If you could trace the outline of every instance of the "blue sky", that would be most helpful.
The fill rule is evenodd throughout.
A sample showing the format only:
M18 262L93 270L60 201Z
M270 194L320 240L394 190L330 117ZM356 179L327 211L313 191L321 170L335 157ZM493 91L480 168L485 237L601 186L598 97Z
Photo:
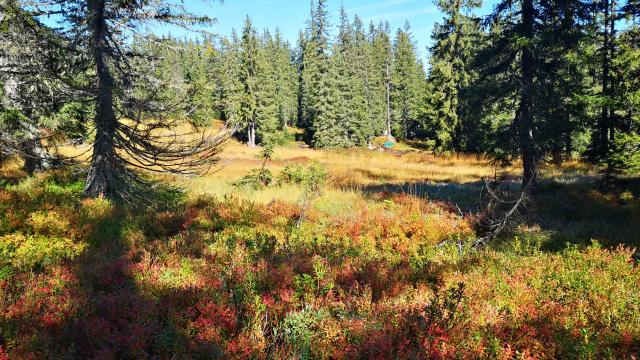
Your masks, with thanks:
M232 28L240 30L247 15L251 18L258 29L268 28L273 31L277 27L291 43L295 44L299 30L304 28L309 15L310 5L310 0L225 0L223 5L213 1L192 0L183 0L184 4L190 11L216 18L218 23L209 30L220 35L229 35ZM335 27L338 22L338 14L339 8L342 2L350 17L357 14L362 18L367 26L370 21L388 21L394 32L396 28L403 26L406 20L410 22L414 39L422 56L426 58L426 47L431 44L430 35L435 23L442 21L442 16L432 0L329 0L329 7L331 11L331 24ZM171 33L177 37L188 36L182 30L170 28L161 28L156 31L162 33ZM490 12L496 0L486 0L482 8L478 10L478 14L485 14Z

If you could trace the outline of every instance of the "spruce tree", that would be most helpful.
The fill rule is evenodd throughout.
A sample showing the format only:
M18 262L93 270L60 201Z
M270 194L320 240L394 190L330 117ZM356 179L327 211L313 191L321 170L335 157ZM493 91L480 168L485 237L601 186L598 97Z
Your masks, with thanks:
M255 90L257 103L256 112L256 134L257 141L261 144L268 142L268 138L274 134L278 128L278 112L277 73L278 69L275 68L274 59L276 52L276 46L273 38L269 32L265 31L259 45L257 55L256 68L257 72L256 77Z
M90 102L95 109L92 126L95 135L92 140L92 154L84 194L89 197L104 196L108 198L131 201L146 193L148 183L136 173L135 168L150 171L189 174L207 171L216 160L224 137L210 136L197 138L175 133L172 142L167 143L167 135L161 132L175 127L178 120L165 118L168 109L154 94L142 90L162 86L154 79L149 77L150 72L139 58L145 56L136 51L131 36L136 33L147 37L148 23L168 23L186 28L209 25L213 19L192 14L182 6L167 1L107 0L44 0L24 2L22 10L35 18L52 17L56 36L65 39L63 43L54 45L59 49L70 50L68 62L78 69L88 69L84 83L72 83L71 86L79 92L78 98Z
M516 151L520 154L523 166L523 186L529 188L535 185L538 173L539 161L551 148L554 141L552 129L561 125L567 120L566 114L554 110L563 107L563 101L569 101L568 97L557 92L556 86L548 83L549 79L559 80L568 65L568 54L578 46L581 33L575 33L584 10L582 1L577 0L565 1L557 3L532 0L522 0L517 2L505 1L499 3L494 12L488 19L492 25L488 46L478 56L483 65L480 76L486 84L484 97L485 109L492 109L496 104L507 105L516 111L510 113L503 113L505 117L510 117L513 121L511 126L505 126L504 131L496 137L505 141L501 146L502 156L508 156ZM535 56L549 52L549 57ZM557 42L564 37L567 41ZM494 91L486 91L489 87ZM517 143L511 139L518 139Z
M601 105L601 112L597 124L593 140L593 154L596 159L603 159L609 151L610 144L615 138L616 125L615 88L612 64L615 60L617 43L616 32L616 23L619 18L617 2L614 0L603 0L597 3L597 9L600 11L595 21L600 21L600 44L599 52L601 59L601 71L600 75L601 89L599 96Z
M237 129L241 138L245 139L250 147L254 147L268 140L282 124L284 116L291 118L294 112L293 107L295 96L292 90L292 77L291 63L287 59L288 48L280 42L279 36L275 40L269 31L265 31L262 37L258 37L257 32L247 16L239 44L235 45L225 40L223 45L228 49L223 52L222 66L217 73L221 76L222 100L225 105L225 114L227 121L233 124Z
M442 24L436 24L432 37L435 43L431 50L429 81L434 90L430 98L434 112L429 122L432 135L436 141L436 147L442 151L457 150L462 150L462 125L463 111L461 93L469 84L473 75L469 64L474 54L474 49L477 45L477 39L481 30L479 20L472 15L473 10L480 6L480 0L439 0L438 7L445 17Z
M619 101L618 101L620 116L619 126L622 131L629 132L636 132L640 131L640 24L635 24L622 32L619 38L619 48L614 66L619 78L618 83ZM636 8L636 12L640 11Z
M340 32L333 51L339 100L336 105L337 123L343 138L343 146L365 146L374 135L369 107L369 77L368 72L370 60L368 49L368 43L360 19L356 16L352 25L349 20L345 10L341 7L340 16Z
M540 24L538 47L545 50L545 56L537 59L541 71L537 74L537 97L536 116L544 120L537 123L539 137L537 146L542 155L551 159L555 164L559 164L566 159L573 156L573 149L577 142L573 140L585 130L584 121L588 117L586 103L581 99L588 90L587 74L583 61L581 46L585 41L585 30L581 23L585 20L587 7L579 1L559 2L560 8L549 12L538 20Z
M329 17L326 0L318 0L317 6L312 8L311 19L309 27L309 38L305 44L302 65L302 100L304 112L302 115L306 138L315 147L344 147L344 137L336 118L335 109L337 98L335 82L336 77L335 66L331 60L328 35L329 27Z
M215 67L214 71L216 82L216 96L222 119L231 128L237 128L241 120L241 105L242 95L244 91L243 85L240 79L240 41L236 32L233 30L230 38L222 38L220 44L220 55Z
M240 57L240 64L239 77L242 84L242 92L239 105L240 115L238 126L238 130L244 132L246 136L247 145L251 147L256 147L256 133L258 126L258 72L259 42L256 31L251 22L248 16L247 16L243 30L239 49Z
M307 82L308 78L304 66L304 60L306 48L308 40L308 34L303 31L299 31L298 37L293 58L293 65L296 71L296 90L297 94L296 103L296 125L305 130L305 139L308 143L310 132L306 130L308 128L309 122L308 114L309 114L307 106L308 94L307 88L309 84Z
M214 99L215 93L215 75L213 71L215 62L218 58L217 50L211 40L207 38L202 42L190 40L181 40L170 37L159 38L154 36L144 37L136 37L133 41L137 52L145 55L145 68L151 69L151 76L159 80L164 86L157 88L139 90L145 92L150 96L155 96L167 105L167 113L174 117L181 118L200 126L207 126L213 118L219 117Z
M421 95L424 95L424 88L425 84L424 73L421 62L418 59L416 47L411 37L410 26L406 23L404 29L398 29L394 43L394 57L392 73L392 90L391 94L392 114L392 121L395 123L396 133L401 139L407 139L414 138L417 130L420 115L421 101Z
M272 62L276 85L276 100L278 123L280 129L285 130L295 122L297 115L297 73L296 68L292 60L292 52L289 43L283 40L281 32L276 29L272 58Z
M372 121L372 115L371 106L373 102L372 97L372 78L370 74L372 60L370 56L370 45L367 39L363 23L360 18L356 15L353 22L353 45L350 50L349 61L352 66L351 87L353 95L351 109L351 119L348 126L349 138L350 142L358 146L366 146L375 135L375 127Z
M613 114L615 118L614 137L610 139L610 146L606 155L601 161L605 166L603 173L605 182L609 182L619 175L640 173L640 24L633 23L621 32L617 40L616 56L612 60L611 69L615 76L615 83L616 94L613 105L617 111ZM630 16L638 16L638 9L634 7L635 3L631 1L622 9Z
M340 138L344 142L344 146L354 146L349 136L351 125L354 119L355 113L355 95L356 91L352 87L355 81L351 56L353 51L354 41L354 34L347 14L343 6L340 10L340 18L339 33L333 49L332 61L335 79L336 90L338 98L334 109L336 120L335 124L336 136Z
M392 78L393 56L393 48L390 36L390 28L388 23L381 23L376 27L371 23L369 32L371 59L369 75L370 75L370 97L371 121L377 135L383 135L391 137L391 123L392 119L391 114L391 100Z
M150 59L144 64L150 70L148 75L155 78L165 86L141 90L169 105L167 115L183 118L186 116L186 107L184 108L178 105L186 105L185 99L187 99L187 82L185 76L185 69L186 61L184 61L182 53L186 52L186 44L170 36L160 38L155 36L141 38L139 37L134 38L133 46L138 54L145 54L144 59Z
M32 14L20 7L18 1L8 0L0 4L0 158L16 155L24 159L24 169L28 173L48 169L61 160L57 153L55 137L45 135L45 131L75 139L87 133L82 123L85 116L90 116L91 109L88 103L76 100L82 95L70 85L81 81L86 68L76 68L73 59L76 54L70 52L65 38L58 35L53 30L34 18Z
M187 87L186 110L185 116L192 122L202 126L209 124L212 119L216 116L215 109L213 102L214 91L211 70L211 65L213 61L217 56L217 51L209 38L201 43L191 42L186 43L186 51L183 57L183 63L184 75Z

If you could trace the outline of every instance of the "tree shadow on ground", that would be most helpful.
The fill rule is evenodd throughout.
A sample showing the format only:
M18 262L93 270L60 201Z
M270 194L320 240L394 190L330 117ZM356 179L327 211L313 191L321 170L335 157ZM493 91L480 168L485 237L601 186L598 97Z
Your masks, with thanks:
M158 290L142 289L138 287L133 270L139 261L135 249L121 237L127 226L127 214L116 208L114 212L92 224L93 229L90 235L90 245L83 256L77 260L73 268L78 280L76 292L84 302L78 314L52 331L63 336L53 336L58 355L75 358L132 359L158 358L163 359L175 358L176 355L190 353L193 358L221 358L221 353L216 344L199 341L191 338L177 327L166 308L170 307L185 312L202 296L197 289L164 289Z
M183 357L209 359L222 358L222 352L217 343L196 338L185 330L184 324L176 324L171 314L186 313L200 300L208 296L203 290L194 288L164 288L138 281L139 271L134 270L141 264L140 247L146 244L134 244L126 234L133 228L140 229L139 221L150 208L129 209L100 200L78 201L77 195L69 198L69 194L62 192L58 194L44 194L22 199L20 204L27 212L40 209L73 208L78 215L73 224L83 231L82 240L87 246L78 258L31 273L32 281L26 281L23 295L28 301L11 304L15 309L25 309L24 315L11 317L8 322L0 323L0 330L10 333L0 333L0 346L4 342L3 337L8 336L19 339L24 344L12 344L14 355L18 358L93 359L171 359ZM175 200L175 193L168 193L149 200L159 208L167 208L166 200ZM37 299L31 292L50 294L49 298ZM163 234L166 238L171 234Z
M414 196L422 199L448 202L456 205L462 212L467 213L476 212L480 203L485 183L481 181L463 183L433 182L418 182L396 183L378 184L358 187L367 197L371 198L380 193L390 193Z
M613 188L601 189L596 177L573 175L573 176L543 179L536 191L533 202L526 207L529 217L527 225L540 228L542 234L546 237L542 243L542 250L557 251L564 249L569 243L587 247L595 239L604 247L615 247L619 245L640 247L640 189L640 178L628 178L619 180ZM486 197L485 181L465 183L434 182L392 183L364 186L359 188L368 198L374 198L381 193L405 194L429 200L444 201L452 204L464 214L478 214ZM516 181L510 181L506 187L514 192L519 191L520 184Z
M544 231L550 233L550 239L543 244L543 250L555 251L563 249L568 244L587 245L596 240L605 247L615 247L619 245L634 247L640 246L640 192L640 178L630 178L621 180L613 188L601 189L597 183L588 181L571 183L561 183L553 181L543 185L537 192L533 209L535 215L532 224L538 226Z

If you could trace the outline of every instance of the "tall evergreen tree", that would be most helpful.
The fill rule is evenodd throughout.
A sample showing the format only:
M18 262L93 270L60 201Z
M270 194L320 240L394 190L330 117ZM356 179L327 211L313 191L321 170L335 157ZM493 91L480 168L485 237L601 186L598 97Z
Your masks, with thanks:
M219 57L217 50L211 40L207 39L202 42L190 40L181 40L170 37L158 38L154 36L141 38L136 36L133 46L138 53L144 53L147 60L144 67L150 69L152 76L160 81L165 86L148 89L141 89L167 104L167 113L174 117L181 118L202 126L208 125L213 118L219 117L215 101L215 75L213 71L215 62Z
M561 163L566 158L573 156L573 148L578 143L573 140L580 132L584 132L584 119L587 118L586 105L581 98L587 91L587 75L584 70L581 47L585 40L585 29L583 24L587 16L587 5L579 1L563 1L546 11L539 19L540 26L537 47L544 50L545 56L536 58L540 68L537 78L537 95L536 116L544 120L537 123L538 133L537 146L541 156L550 156L552 161L557 164Z
M256 147L256 133L258 125L258 70L259 42L256 31L251 22L248 16L247 16L243 30L239 49L240 55L240 68L239 75L243 90L241 97L240 107L239 130L245 131L247 144L251 147Z
M18 1L8 0L0 4L0 157L11 155L19 155L24 161L24 169L29 173L49 168L60 159L56 152L54 137L45 135L45 127L48 132L75 138L86 133L82 124L85 116L89 116L91 110L87 103L76 101L80 93L68 85L81 81L85 68L75 68L76 63L68 60L77 54L71 53L65 39L34 18L32 14L22 9Z
M424 70L421 63L418 59L416 47L411 37L410 26L406 23L404 29L398 29L394 43L394 57L392 73L392 90L391 94L392 114L392 119L395 124L397 135L403 139L410 139L415 137L419 124L421 103L425 85Z
M135 37L133 45L137 53L144 54L151 60L147 62L150 74L149 75L158 79L165 85L161 87L157 86L151 89L145 89L150 95L162 100L164 103L171 104L169 112L171 116L180 117L186 117L185 109L175 105L187 97L187 84L185 76L186 71L185 67L187 63L183 58L182 54L186 52L186 44L170 36L161 38L153 36L143 38Z
M376 27L371 23L369 33L371 45L370 49L371 53L371 65L369 73L370 77L370 95L371 101L370 106L373 126L379 136L381 134L391 137L392 126L391 105L392 74L393 62L393 48L390 36L390 28L388 23L381 23Z
M274 64L274 59L276 51L276 46L274 40L269 31L265 31L261 40L259 43L256 61L256 79L255 88L257 104L256 113L256 119L257 131L255 134L259 143L265 143L268 137L274 134L278 128L278 110L279 106L278 102L277 71Z
M618 55L614 64L619 77L619 101L620 121L619 126L622 131L632 132L636 132L640 131L640 24L635 24L624 31L619 38L619 44ZM640 11L636 8L636 12Z
M280 129L285 129L294 124L297 116L297 73L295 65L292 60L292 52L289 43L283 40L281 32L276 29L275 39L272 57L272 62L276 85L276 101L278 121Z
M307 140L314 146L319 148L328 147L341 147L345 145L343 141L344 138L336 119L335 106L337 99L335 80L335 67L331 60L329 44L329 16L326 0L319 0L314 8L312 1L312 10L309 28L309 38L305 45L303 57L302 70L303 96L302 100L304 111L302 116Z
M208 39L201 43L193 42L187 42L186 49L182 58L184 72L184 76L187 88L186 107L186 117L199 125L208 125L212 119L216 116L215 107L213 102L214 92L211 70L213 60L217 57L216 50L212 42Z
M463 110L461 93L469 84L473 75L470 66L470 62L478 45L478 39L481 31L479 20L473 16L472 12L482 4L477 0L440 0L437 5L445 17L443 23L436 25L432 37L435 43L431 50L429 81L434 90L430 98L434 112L429 122L432 134L436 141L436 146L441 150L462 150L463 136L462 126Z
M332 57L333 70L335 71L335 80L336 90L338 98L335 104L334 112L336 119L334 126L335 128L335 136L339 137L344 146L351 146L355 145L350 138L349 134L352 129L351 125L356 115L355 106L359 88L352 88L355 83L355 77L351 55L353 54L354 40L354 32L347 14L343 6L340 9L340 16L339 33L333 48Z
M611 87L616 90L612 92L613 97L608 104L614 112L609 113L611 126L609 139L609 147L607 153L601 161L606 167L604 171L604 181L608 182L618 175L627 173L636 174L640 172L640 24L635 21L625 27L616 39L616 47L611 60L612 83ZM640 14L638 1L630 1L621 9L627 17L634 19ZM596 142L605 140L596 138Z
M266 30L260 38L256 30L247 16L240 40L235 35L232 41L224 39L222 44L223 48L221 61L217 71L219 78L220 96L224 110L225 120L239 130L239 136L247 141L248 146L255 147L259 143L263 143L280 128L284 128L295 116L295 71L291 62L288 44L284 43L278 33L275 38Z
M341 127L340 131L343 135L343 145L348 146L365 146L374 135L374 129L371 119L370 107L371 99L369 71L370 66L369 47L361 20L356 16L352 25L349 20L345 10L341 7L340 16L340 31L333 53L337 76L337 83L339 100L336 105L337 124Z
M349 135L351 142L358 146L362 146L367 145L372 138L376 135L376 129L372 117L371 107L373 103L373 78L370 73L372 68L372 59L370 55L370 47L362 20L356 15L353 21L353 45L350 52L349 61L352 65L352 80L351 78L353 96L352 103L352 117L349 123Z
M298 37L293 60L294 66L296 70L297 79L297 84L296 88L297 92L296 111L296 125L299 127L304 129L308 124L308 112L306 99L308 99L307 92L307 76L304 66L304 57L309 35L308 32L300 31ZM308 132L305 132L306 140L308 140L309 136Z
M534 185L536 181L540 159L547 154L557 141L553 128L567 132L565 125L570 117L564 110L558 111L571 100L569 95L558 92L565 83L555 84L549 82L572 77L566 70L570 65L570 55L578 46L581 35L579 23L584 11L584 4L578 0L552 2L532 0L522 0L517 2L505 1L499 3L494 12L488 19L493 23L488 45L479 58L484 64L481 76L485 81L495 82L496 93L484 95L489 108L497 101L516 109L511 115L513 119L512 126L505 129L503 140L507 149L506 154L516 151L521 155L523 166L523 186ZM514 137L518 139L517 143L512 141ZM558 39L566 40L558 43Z
M230 39L226 38L221 39L220 48L220 56L215 66L214 71L217 87L216 95L222 118L229 127L236 127L240 122L241 114L240 107L242 96L244 90L240 75L240 41L235 30L233 30Z
M615 88L612 64L615 60L616 52L616 23L619 18L617 2L614 0L603 0L596 3L595 21L599 27L598 36L600 45L598 50L601 58L600 79L601 90L599 94L601 109L594 135L592 151L592 158L597 159L601 159L605 157L609 150L611 141L615 139Z
M65 45L58 48L73 48L69 62L74 63L77 68L91 69L84 84L73 84L75 88L82 92L82 97L91 101L95 106L93 151L86 181L85 195L91 197L102 195L114 199L131 199L141 193L144 188L134 186L145 182L132 170L141 168L150 171L166 171L178 173L192 173L209 169L219 151L222 137L189 138L176 134L173 145L166 143L167 136L159 132L175 125L175 121L169 121L163 115L168 109L148 92L138 90L158 86L146 76L150 73L138 59L139 54L133 45L131 34L144 34L149 22L169 23L186 28L210 24L212 19L188 13L184 7L167 1L109 0L44 0L26 2L22 10L34 17L54 16L56 35L66 40Z

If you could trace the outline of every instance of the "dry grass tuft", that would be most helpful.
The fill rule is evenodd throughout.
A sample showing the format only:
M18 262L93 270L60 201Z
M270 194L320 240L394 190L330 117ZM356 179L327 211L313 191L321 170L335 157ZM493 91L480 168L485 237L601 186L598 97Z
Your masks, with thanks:
M23 169L23 161L16 158L12 158L0 163L0 179L4 179L4 180L12 182L16 182L20 179L25 178L26 174Z

